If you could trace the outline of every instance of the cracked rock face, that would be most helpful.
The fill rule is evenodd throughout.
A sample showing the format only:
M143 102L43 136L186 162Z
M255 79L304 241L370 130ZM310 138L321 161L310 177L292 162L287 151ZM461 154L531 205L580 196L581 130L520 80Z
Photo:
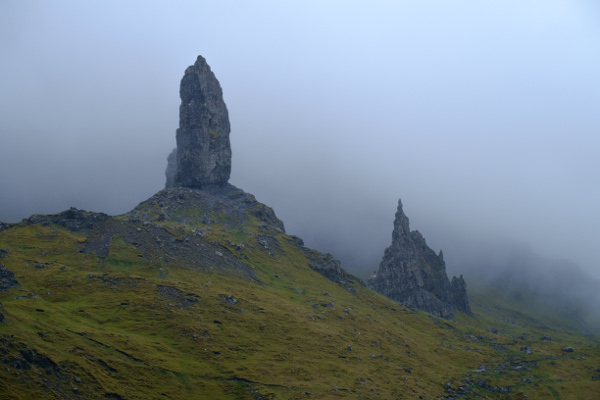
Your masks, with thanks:
M176 161L176 171L170 173L175 179L167 179L167 187L174 186L181 186L193 188L203 188L209 186L222 186L228 182L231 170L230 126L227 109L223 97L221 86L203 57L198 56L195 64L187 68L181 81L180 90L181 103L180 108L180 120L176 135L177 146Z
M395 219L391 245L386 249L378 270L368 283L370 287L405 306L426 311L435 316L451 320L455 311L462 311L471 315L464 279L454 277L451 284L447 276L442 251L438 254L428 247L424 238L418 231L410 231L408 218L404 214L401 201L399 201Z

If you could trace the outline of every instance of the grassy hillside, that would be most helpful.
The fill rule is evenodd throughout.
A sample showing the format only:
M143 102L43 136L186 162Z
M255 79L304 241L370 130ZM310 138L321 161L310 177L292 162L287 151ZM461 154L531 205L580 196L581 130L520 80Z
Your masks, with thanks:
M303 247L299 240L282 232L265 207L244 197L193 199L192 191L181 194L173 191L157 195L126 216L102 219L85 213L76 227L58 217L35 219L0 232L0 247L10 250L0 262L13 273L21 286L0 292L1 312L7 321L0 324L0 398L19 399L49 398L134 399L246 399L359 398L365 399L498 398L598 399L600 382L592 379L600 365L600 350L591 338L529 326L500 327L497 335L486 330L497 325L500 310L490 308L496 296L474 300L475 319L460 314L457 323L434 319L424 313L408 310L364 287L358 279L330 272L328 279L315 268L315 260L325 257ZM573 346L576 353L560 353L564 346ZM541 333L552 335L552 341L539 341ZM520 348L530 345L534 354L527 355Z

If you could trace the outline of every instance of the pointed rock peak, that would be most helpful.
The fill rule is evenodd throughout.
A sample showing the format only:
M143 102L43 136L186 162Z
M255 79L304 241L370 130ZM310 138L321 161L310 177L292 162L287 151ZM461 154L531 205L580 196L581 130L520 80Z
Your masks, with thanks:
M181 81L180 88L180 94L181 102L179 116L179 127L176 134L177 145L176 160L176 172L171 170L169 174L174 175L174 179L167 182L167 188L171 185L195 188L202 188L210 186L222 186L228 183L231 170L230 124L226 105L224 101L221 87L219 82L203 57L199 55L195 64L187 68Z
M436 316L452 320L455 311L462 311L468 314L471 313L466 290L466 284L462 278L454 278L451 283L448 279L442 251L437 254L427 246L424 237L416 230L410 231L408 218L403 211L402 202L399 200L395 218L391 244L385 251L378 270L374 276L368 281L370 287L403 305L423 310Z
M405 237L410 233L409 221L408 217L404 214L401 199L399 199L397 209L395 216L393 236L393 241L398 238Z
M396 215L398 215L398 213L404 214L403 211L403 205L400 197L398 200L397 211Z

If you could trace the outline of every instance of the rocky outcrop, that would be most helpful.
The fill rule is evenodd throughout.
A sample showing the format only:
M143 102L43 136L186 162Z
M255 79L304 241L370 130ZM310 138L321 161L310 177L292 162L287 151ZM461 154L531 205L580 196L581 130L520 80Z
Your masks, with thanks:
M207 225L222 224L229 228L237 228L249 223L252 218L260 229L273 230L284 233L285 231L283 222L277 217L273 209L257 201L255 196L229 184L217 187L213 186L201 190L188 188L176 187L160 191L147 200L141 203L127 215L135 219L140 219L149 223L154 222L172 221L187 224L202 224Z
M6 223L0 221L0 232L4 230L8 229L14 226L14 224Z
M68 210L55 215L34 215L27 219L23 220L23 223L28 224L40 224L44 226L48 226L53 224L62 226L72 231L93 230L106 220L110 218L107 214L90 212L72 207Z
M229 137L230 129L228 113L223 97L221 86L203 57L199 56L194 65L187 68L180 84L180 93L181 101L179 119L179 127L176 134L177 148L176 156L177 160L173 186L181 186L193 188L203 188L209 186L221 186L226 184L229 180L231 168L231 150ZM167 188L170 183L167 177Z
M451 283L451 292L453 296L455 303L456 309L464 312L471 315L471 311L470 306L468 299L467 288L466 283L462 275L459 277L453 277Z
M167 168L165 172L166 178L166 183L165 188L170 188L175 186L175 180L177 169L177 148L174 148L167 158Z
M14 273L6 268L3 264L0 264L0 292L8 290L19 286L18 282L15 278Z
M351 293L356 293L353 286L355 282L363 286L365 285L361 280L348 273L343 269L339 260L338 260L330 254L324 254L305 247L300 239L296 237L295 241L298 244L302 243L300 247L309 261L309 267L313 270L330 280L344 287Z
M408 218L404 213L400 199L395 217L391 246L386 249L378 270L374 276L369 280L369 287L405 306L426 311L435 316L447 319L452 319L455 311L462 311L471 315L464 279L454 277L451 284L447 276L442 251L438 254L428 247L424 238L418 231L410 231Z

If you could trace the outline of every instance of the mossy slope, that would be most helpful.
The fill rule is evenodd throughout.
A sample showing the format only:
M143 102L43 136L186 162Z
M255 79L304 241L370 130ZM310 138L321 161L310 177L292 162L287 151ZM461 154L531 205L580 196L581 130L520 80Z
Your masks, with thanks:
M0 324L0 397L19 399L45 398L182 399L298 398L431 399L449 395L485 398L597 398L600 383L591 379L599 365L598 349L589 339L566 332L550 342L539 343L534 334L519 340L512 331L497 335L484 331L494 316L482 307L477 320L461 314L459 323L434 319L422 312L413 312L364 287L359 280L332 268L327 278L314 269L316 253L303 247L299 239L286 235L270 209L239 193L200 199L194 191L174 189L161 192L123 217L93 219L99 223L88 223L93 214L80 215L78 224L53 224L61 219L45 218L22 223L0 232L0 247L10 249L2 263L14 273L21 286L0 293L5 324ZM560 347L568 344L577 347L577 353L560 356ZM519 348L530 344L535 353L527 356ZM480 366L489 366L486 372L472 372ZM511 385L509 395L500 391ZM532 383L522 381L531 375Z

